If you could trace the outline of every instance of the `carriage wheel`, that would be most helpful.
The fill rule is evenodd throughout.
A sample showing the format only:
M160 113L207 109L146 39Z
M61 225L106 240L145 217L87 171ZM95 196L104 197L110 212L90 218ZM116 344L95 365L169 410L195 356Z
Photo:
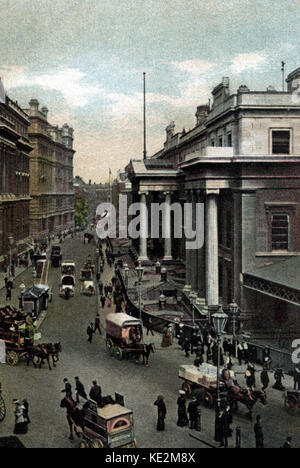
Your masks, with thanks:
M121 361L123 358L123 350L121 348L117 347L116 346L115 351L114 353L116 358Z
M19 360L18 354L14 351L8 351L6 355L6 361L9 366L16 366L18 364Z
M210 409L213 408L214 404L214 399L210 392L205 392L203 400L205 406Z
M185 391L187 397L190 397L192 392L191 386L188 382L184 382L182 386L182 390Z
M98 440L93 440L90 445L90 448L95 449L100 449L104 448L104 446L101 440L97 439Z
M285 397L285 407L287 411L293 414L294 414L298 411L299 405L297 398L297 397L291 394Z
M6 408L5 403L2 397L0 395L0 422L4 421L4 420L6 416Z
M80 442L80 447L78 448L83 449L88 449L89 447L89 445L87 441L83 440Z

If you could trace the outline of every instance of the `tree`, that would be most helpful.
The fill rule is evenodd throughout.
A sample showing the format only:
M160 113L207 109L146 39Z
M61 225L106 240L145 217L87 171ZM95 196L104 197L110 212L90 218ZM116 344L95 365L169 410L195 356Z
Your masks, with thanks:
M76 226L83 227L87 225L88 221L88 217L90 210L90 204L87 198L86 198L82 192L77 192L75 195L75 222Z

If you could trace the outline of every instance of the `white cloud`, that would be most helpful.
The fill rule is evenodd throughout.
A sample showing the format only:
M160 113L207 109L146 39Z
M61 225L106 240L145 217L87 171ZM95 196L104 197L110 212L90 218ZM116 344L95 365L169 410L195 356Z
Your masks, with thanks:
M195 58L197 59L186 60L188 61L176 62L171 62L171 66L172 65L178 70L189 73L191 75L196 76L203 75L209 72L214 68L215 68L216 64L211 62L199 59Z
M76 69L68 68L63 70L39 74L30 74L28 70L24 67L8 66L0 70L0 74L3 78L4 84L7 89L19 87L27 87L38 86L45 90L51 90L60 92L64 98L67 104L71 107L81 107L87 105L92 97L101 96L104 92L101 87L94 85L86 84L84 81L86 74Z
M254 70L258 69L267 62L267 54L264 52L253 52L249 53L244 53L236 55L234 58L231 65L231 73L235 74L239 74L247 70Z

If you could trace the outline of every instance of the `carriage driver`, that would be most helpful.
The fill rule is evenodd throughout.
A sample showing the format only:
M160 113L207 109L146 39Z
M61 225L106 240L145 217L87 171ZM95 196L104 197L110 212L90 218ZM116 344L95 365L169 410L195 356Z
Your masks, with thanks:
M129 338L132 344L134 345L139 344L142 338L140 327L141 326L133 326L135 327L131 327L129 333Z

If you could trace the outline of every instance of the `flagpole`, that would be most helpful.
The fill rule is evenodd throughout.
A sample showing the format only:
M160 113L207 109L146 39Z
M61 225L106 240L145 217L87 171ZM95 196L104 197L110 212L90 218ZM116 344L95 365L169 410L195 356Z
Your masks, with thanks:
M144 87L144 147L143 158L144 160L147 159L146 139L146 74L144 71L143 75Z

